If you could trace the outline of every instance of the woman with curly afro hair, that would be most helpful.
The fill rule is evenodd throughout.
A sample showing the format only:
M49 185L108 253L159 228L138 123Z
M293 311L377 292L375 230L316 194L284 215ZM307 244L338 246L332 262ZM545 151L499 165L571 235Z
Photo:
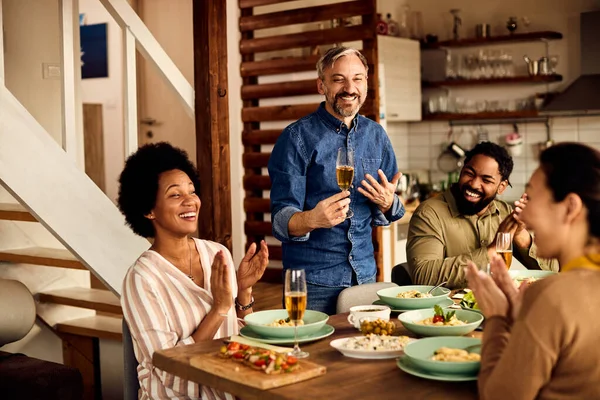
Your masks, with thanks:
M198 196L200 184L196 170L185 152L165 142L143 145L128 158L119 180L120 184L118 205L128 224L137 235L154 239L151 248L143 253L127 273L123 285L121 302L125 319L131 332L136 357L139 363L140 399L202 398L233 399L231 395L184 380L155 368L152 364L153 353L158 350L237 334L239 330L238 319L253 311L252 286L261 278L268 263L267 244L262 240L259 251L253 243L236 270L230 253L222 244L190 237L196 231L201 202Z

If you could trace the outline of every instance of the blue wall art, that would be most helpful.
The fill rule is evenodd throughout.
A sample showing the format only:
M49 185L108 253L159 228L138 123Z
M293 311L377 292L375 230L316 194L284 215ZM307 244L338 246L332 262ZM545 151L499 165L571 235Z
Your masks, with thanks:
M107 42L107 23L102 24L84 25L80 27L81 59L82 71L82 79L95 78L103 78L108 77Z

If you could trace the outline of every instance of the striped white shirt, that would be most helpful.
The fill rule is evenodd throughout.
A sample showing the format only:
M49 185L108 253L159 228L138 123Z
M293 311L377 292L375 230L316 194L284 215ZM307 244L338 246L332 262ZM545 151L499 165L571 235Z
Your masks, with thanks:
M210 285L211 267L216 253L221 249L225 253L231 275L230 280L233 296L237 296L236 272L230 252L219 243L204 240L194 239L202 263L204 275L204 288L199 287L182 272L158 253L151 250L144 252L128 271L124 280L121 301L124 316L130 329L136 357L139 363L138 376L140 383L139 399L222 399L233 400L234 396L180 378L152 366L152 356L155 351L194 343L193 334L212 307L213 301ZM223 323L215 335L215 339L237 334L239 330L235 308L232 307Z

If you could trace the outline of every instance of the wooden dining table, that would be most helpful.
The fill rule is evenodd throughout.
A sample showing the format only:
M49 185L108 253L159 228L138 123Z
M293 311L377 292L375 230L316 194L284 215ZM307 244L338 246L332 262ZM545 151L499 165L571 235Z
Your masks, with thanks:
M261 390L242 383L233 382L195 368L190 363L190 359L201 354L216 353L223 344L223 340L209 340L155 352L153 358L154 366L174 375L233 394L242 400L263 399L283 400L310 399L375 399L379 400L404 398L409 399L427 399L462 400L477 399L477 381L449 382L423 379L406 373L398 368L395 359L372 360L346 357L329 345L333 339L360 335L359 331L347 321L348 312L331 316L328 322L336 331L329 337L310 343L302 344L302 349L310 352L309 361L327 367L326 374L304 381L268 390ZM394 334L415 336L404 328L396 317L392 316L397 328ZM468 336L481 337L482 332L476 331Z

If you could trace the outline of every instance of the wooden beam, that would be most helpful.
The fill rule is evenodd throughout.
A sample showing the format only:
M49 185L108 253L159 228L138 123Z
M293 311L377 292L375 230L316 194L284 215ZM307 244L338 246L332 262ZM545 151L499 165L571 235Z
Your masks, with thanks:
M313 104L285 105L276 106L254 107L244 107L242 110L242 120L245 122L259 122L270 121L297 120L317 110L319 104L315 103Z
M244 168L262 168L267 167L268 163L271 153L244 153L242 161Z
M197 165L200 172L200 179L203 183L201 197L203 204L200 211L199 232L202 237L221 243L231 251L232 247L231 239L232 233L229 128L227 64L226 3L220 0L193 0L194 57L196 134L197 152Z
M242 39L240 42L240 53L245 54L281 50L293 48L306 47L362 40L376 37L376 33L370 26L364 25L357 25L348 27L339 27L330 29L310 31L284 35L274 36L252 39Z
M245 233L250 236L272 236L272 226L271 222L259 221L245 221Z
M249 176L244 176L243 181L243 186L245 190L270 190L271 186L270 176L260 175L247 175Z
M313 104L284 105L257 107L244 107L242 110L242 120L245 122L283 121L299 119L317 110L319 106L318 102ZM367 99L360 110L360 114L366 116L379 115L373 111L379 109L374 106L375 100L367 97Z
M361 0L319 6L302 8L264 14L241 17L239 21L240 32L291 25L295 24L312 23L319 21L330 21L330 20L363 15L373 13L374 11L369 3Z
M246 197L244 200L244 211L248 213L270 213L270 199L266 198L250 198Z
M272 84L243 85L241 89L241 95L243 100L260 99L266 98L295 96L304 95L317 95L318 93L316 79L310 79L308 80L294 81L271 83Z
M243 9L248 8L267 5L282 3L292 1L294 0L239 0L239 8Z
M265 144L275 144L282 131L279 128L274 130L254 130L244 131L242 134L242 143L246 146L258 145Z
M317 55L309 55L311 56L293 57L288 57L275 59L271 59L259 61L248 61L242 62L240 69L242 77L246 77L266 75L280 74L296 72L311 71L316 70L316 64L320 57Z

